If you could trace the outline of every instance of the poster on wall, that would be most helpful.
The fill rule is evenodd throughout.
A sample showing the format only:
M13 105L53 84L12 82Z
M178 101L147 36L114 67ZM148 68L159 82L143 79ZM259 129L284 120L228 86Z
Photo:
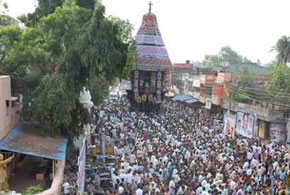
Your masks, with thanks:
M211 109L211 99L210 98L206 98L205 108L210 109Z
M258 127L258 134L259 138L266 139L267 139L267 125L265 121L263 121L259 120Z
M229 110L225 113L224 118L224 125L223 134L226 135L231 135L232 137L234 136L234 132L233 130L235 126L235 118L231 115Z
M236 114L236 120L235 131L239 134L246 137L250 138L254 137L254 123L255 119L254 115L248 113L238 112Z
M270 140L274 140L278 142L282 141L286 141L286 137L283 132L284 127L285 129L285 124L281 123L271 123L269 128L270 134Z

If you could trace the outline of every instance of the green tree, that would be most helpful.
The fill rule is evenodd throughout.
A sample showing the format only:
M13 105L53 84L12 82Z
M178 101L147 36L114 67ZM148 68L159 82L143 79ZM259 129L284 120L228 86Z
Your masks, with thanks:
M0 28L0 48L1 46L0 53L0 64L1 62L0 71L1 74L1 70L2 70L10 67L6 67L4 68L2 62L4 58L8 51L10 51L13 46L15 46L20 39L22 31L18 26L7 26L4 28Z
M217 55L205 55L205 57L202 63L202 66L207 67L216 67L221 65L222 59Z
M289 61L290 63L290 37L284 36L283 35L277 42L273 49L278 53L276 57L276 59L278 62L278 63L286 65Z
M32 26L37 24L41 18L48 15L52 13L57 9L55 8L62 6L62 5L64 2L64 0L38 0L38 5L34 12L26 15L23 15L19 16L19 19L27 26Z
M10 16L6 15L0 15L0 28L2 26L6 26L11 25L12 21L11 23L12 19Z
M123 40L123 41L128 49L128 51L126 57L126 58L121 59L119 63L118 62L119 79L128 79L130 71L135 67L135 49L136 49L135 45L135 41L132 37L131 31L132 32L133 31L133 27L132 26L129 22L128 20L122 20L118 18L110 15L108 19L117 26L119 32L118 37L119 40Z
M271 98L271 101L276 104L280 104L288 106L290 106L290 100L289 96L290 92L290 68L286 66L283 64L276 64L272 66L273 70L273 73L269 84L267 88L267 90Z
M222 61L227 62L230 64L242 64L243 62L243 57L241 56L235 51L230 47L229 46L225 46L220 49L219 55Z
M94 9L95 7L96 0L84 0L86 1L82 0L76 0L76 4L81 7L83 7L89 9Z
M269 67L271 67L273 71L270 82L267 88L268 93L271 99L272 103L285 106L290 107L290 100L289 96L290 90L290 69L287 65L290 61L290 37L284 36L282 36L277 42L273 49L274 50L278 53L276 57L276 61L273 61L270 65L269 63Z
M25 119L43 127L40 128L53 135L67 135L71 144L74 137L78 136L82 129L83 125L89 121L88 111L79 103L79 95L84 85L91 91L93 103L101 103L108 93L108 88L118 77L122 77L129 74L131 64L130 60L132 57L127 54L131 45L131 26L127 21L123 21L112 17L108 18L105 17L105 8L100 4L96 4L93 9L79 6L75 0L66 0L60 5L55 1L50 0L51 4L48 10L44 10L37 20L33 19L27 19L32 25L25 29L10 29L6 28L0 31L0 39L7 47L3 52L3 56L0 69L1 73L15 75L13 80L19 82L14 86L19 86L17 92L23 93L25 97L23 112ZM15 40L9 31L14 32Z
M250 101L255 98L253 97L255 96L251 91L255 85L255 80L256 76L255 74L250 72L248 69L247 65L244 65L242 71L240 75L238 75L237 79L234 85L229 86L230 98L236 101L242 102L246 102Z
M230 64L234 64L239 65L252 63L249 59L240 55L230 47L229 46L225 46L221 48L218 54L214 55L205 55L205 59L202 62L202 66L207 67L215 67L220 66L225 63Z

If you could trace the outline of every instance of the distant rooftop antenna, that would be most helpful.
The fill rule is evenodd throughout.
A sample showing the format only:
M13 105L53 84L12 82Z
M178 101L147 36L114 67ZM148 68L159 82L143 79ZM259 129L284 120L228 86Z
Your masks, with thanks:
M149 12L150 14L152 9L152 5L153 5L151 1L150 1L148 5L149 5Z

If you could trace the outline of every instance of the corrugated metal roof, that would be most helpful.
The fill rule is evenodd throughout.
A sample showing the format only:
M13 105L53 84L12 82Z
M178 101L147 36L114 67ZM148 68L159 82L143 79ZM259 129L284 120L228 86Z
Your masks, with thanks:
M0 149L3 150L30 155L40 157L56 160L65 160L66 157L67 139L61 138L55 138L40 136L35 133L24 130L28 125L27 123L22 123L15 128L6 136L0 141Z
M199 100L193 98L193 99L186 100L185 102L189 104L192 103L198 102Z
M192 97L194 96L192 96L185 94L182 94L178 95L172 98L172 101L186 101L194 98Z
M174 63L173 67L175 68L173 69L188 69L193 70L193 64L189 63Z

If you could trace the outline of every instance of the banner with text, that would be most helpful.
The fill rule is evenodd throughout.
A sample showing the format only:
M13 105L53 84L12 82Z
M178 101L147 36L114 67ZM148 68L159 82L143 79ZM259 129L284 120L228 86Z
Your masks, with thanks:
M246 113L241 112L237 112L236 115L236 122L235 131L239 134L246 137L250 138L254 137L254 123L255 119L254 115Z
M223 134L225 135L229 135L233 137L234 135L235 119L235 115L231 114L229 110L224 114L224 125Z

